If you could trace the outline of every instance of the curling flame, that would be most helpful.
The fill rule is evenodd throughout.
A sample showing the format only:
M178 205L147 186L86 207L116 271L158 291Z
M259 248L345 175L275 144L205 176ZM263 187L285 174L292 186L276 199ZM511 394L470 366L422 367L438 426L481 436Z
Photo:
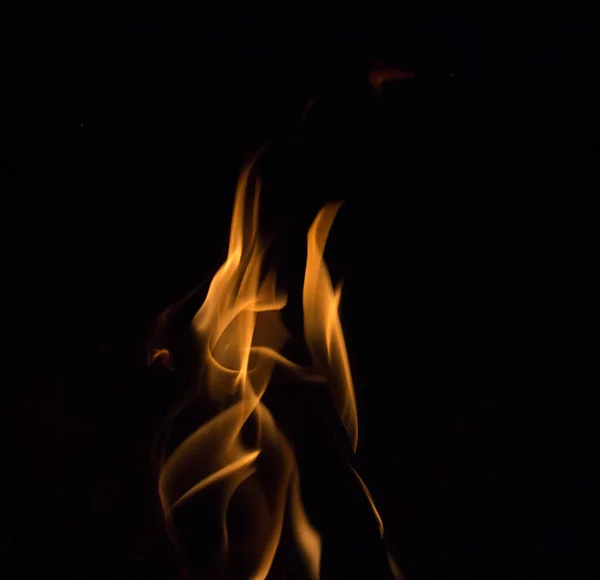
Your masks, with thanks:
M303 294L304 328L306 340L312 355L316 370L326 376L331 389L334 403L348 434L354 451L356 451L358 437L357 410L350 368L338 311L341 294L341 285L334 291L323 257L326 240L341 203L327 205L320 211L309 230L307 244L308 249Z
M261 401L276 362L287 362L279 353L287 334L277 312L286 304L286 296L276 292L274 274L269 274L261 282L261 272L264 250L258 237L258 204L260 183L256 184L253 200L249 200L248 184L252 167L250 163L240 177L234 206L228 257L213 279L204 303L194 317L193 327L204 350L205 375L198 383L198 394L217 404L222 410L183 441L172 453L162 468L159 481L159 491L165 515L169 516L186 501L208 487L221 484L221 556L225 564L240 558L240 554L228 554L227 510L235 494L250 495L245 502L251 507L247 534L254 548L245 557L243 576L259 580L266 578L274 558L281 534L287 500L289 496L294 527L298 542L314 578L318 577L320 554L320 539L309 523L301 504L296 463L292 448L277 427L271 414ZM261 462L261 454L267 455L270 460Z
M317 216L308 233L308 249L303 296L305 337L313 358L313 369L309 373L279 354L288 334L279 315L287 300L286 295L277 291L274 273L262 274L264 250L258 231L259 181L250 187L254 163L249 163L240 176L234 205L227 259L213 277L204 302L193 318L193 329L199 345L204 370L193 382L193 397L213 412L209 419L180 442L162 464L159 476L159 495L167 522L171 524L181 508L206 492L219 499L209 507L217 508L220 528L217 549L208 568L210 577L265 579L271 569L280 540L285 518L290 518L291 527L308 576L316 580L319 576L322 539L309 522L301 501L299 472L293 449L262 400L276 363L285 365L304 378L325 377L335 405L355 451L358 439L357 412L351 374L338 311L342 287L334 290L323 257L325 242L340 204L326 205ZM228 513L234 504L243 506L243 540L236 543L228 527ZM153 359L164 364L171 362L168 351L156 350ZM383 533L381 521L366 487L354 472L370 501Z

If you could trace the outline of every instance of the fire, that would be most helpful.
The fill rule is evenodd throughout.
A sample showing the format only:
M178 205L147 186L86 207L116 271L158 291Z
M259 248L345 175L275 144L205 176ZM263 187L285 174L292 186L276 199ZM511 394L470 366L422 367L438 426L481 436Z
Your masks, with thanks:
M358 442L358 428L356 404L350 368L338 311L341 294L341 284L334 290L323 257L326 240L341 203L327 205L320 211L309 230L307 247L308 251L303 290L303 304L305 337L311 352L316 369L326 377L331 389L334 403L348 434L354 451Z
M381 91L384 84L394 82L410 80L415 78L415 74L401 69L389 66L379 62L372 63L372 68L368 76L369 83L374 87L376 91Z
M202 370L193 380L191 400L196 399L215 412L169 453L161 467L159 477L159 495L166 520L170 525L184 505L206 492L210 493L212 507L218 508L219 530L218 547L209 568L211 576L263 579L269 574L281 539L284 521L290 521L297 549L309 578L318 579L320 571L321 538L309 521L302 504L300 474L292 446L262 400L276 364L284 365L305 379L326 382L354 451L358 441L357 409L349 363L338 311L342 286L334 290L323 256L326 241L340 204L327 205L320 211L309 230L303 300L305 338L313 359L313 369L307 370L280 355L288 335L280 316L288 297L277 289L274 271L263 275L264 248L258 228L260 181L253 178L256 158L243 169L238 184L234 205L227 258L212 279L203 304L194 316L192 325L202 363ZM243 506L244 542L231 541L228 515L234 504ZM154 359L163 362L171 361L168 351L156 350ZM381 522L367 488L355 474L370 501L377 519Z

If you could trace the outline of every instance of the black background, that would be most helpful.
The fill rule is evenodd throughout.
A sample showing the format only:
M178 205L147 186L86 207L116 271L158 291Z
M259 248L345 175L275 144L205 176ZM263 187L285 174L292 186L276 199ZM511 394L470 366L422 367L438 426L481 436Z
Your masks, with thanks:
M39 566L68 578L175 577L174 559L156 511L148 443L171 397L162 374L145 370L145 348L156 314L212 274L223 258L236 178L244 159L264 141L274 140L260 167L264 178L263 228L277 240L280 281L290 294L289 326L297 337L305 231L324 202L346 199L333 230L326 255L334 280L345 279L341 310L359 403L359 449L356 463L383 514L387 544L407 578L590 578L594 576L595 470L595 288L594 162L597 143L592 28L585 14L507 12L362 8L330 15L305 9L241 10L150 4L121 7L104 4L35 8L8 2L3 20L4 60L2 241L4 250L2 442L2 564L7 578L27 577ZM376 95L366 80L375 60L416 74ZM310 99L315 102L297 128Z

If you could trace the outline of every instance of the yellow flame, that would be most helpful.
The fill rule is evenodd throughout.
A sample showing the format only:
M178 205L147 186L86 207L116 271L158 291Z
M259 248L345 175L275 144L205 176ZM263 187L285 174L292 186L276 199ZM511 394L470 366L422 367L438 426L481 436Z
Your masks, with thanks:
M262 580L269 574L281 537L285 517L289 517L296 543L310 578L316 580L320 573L321 538L309 521L302 504L298 466L291 446L262 400L276 364L284 365L305 380L326 382L353 449L357 448L358 430L356 403L347 352L338 311L341 295L341 284L334 290L323 256L326 241L340 204L329 204L320 211L308 232L303 301L305 338L313 359L313 369L304 369L281 355L281 349L288 335L279 315L287 300L286 295L277 291L274 272L263 275L264 248L260 239L258 214L260 191L259 180L250 188L255 159L243 169L239 180L234 204L227 258L212 279L203 304L193 318L193 329L199 345L203 371L193 382L194 396L216 410L215 414L183 440L164 461L159 476L159 496L169 525L177 511L191 499L209 488L219 491L220 543L215 559L225 568L219 574L231 577L231 563L243 561L244 577ZM242 502L247 512L244 546L233 546L229 536L227 514L236 499ZM370 503L383 535L383 524L368 490L356 472L352 470ZM153 360L163 364L170 363L170 354L164 349L154 351Z
M351 470L356 478L363 491L369 502L372 509L378 525L380 536L383 539L384 531L384 527L382 519L377 509L374 501L371 494L363 480L352 466L350 466Z
M247 522L252 554L244 554L250 578L264 579L270 570L280 538L288 500L295 535L313 578L319 578L320 537L310 524L302 507L295 456L290 445L261 400L277 362L301 370L279 353L287 335L278 313L286 303L286 295L277 292L274 273L262 277L264 250L258 235L258 210L260 183L251 192L249 186L253 166L251 162L240 175L235 199L227 259L212 279L205 301L193 319L193 327L203 349L204 375L197 380L198 395L218 404L221 411L186 438L171 454L163 465L159 479L159 494L167 518L185 502L210 486L223 485L221 500L221 554L229 551L226 512L235 493L242 494L247 504L252 507L252 521ZM250 447L243 437L244 427L252 421L255 442ZM260 456L264 452L271 460L261 463ZM227 554L232 561L241 554Z
M328 270L323 259L325 244L330 230L341 203L327 205L320 211L309 230L307 241L307 258L303 291L303 304L305 337L318 372L324 374L331 389L333 401L347 432L354 451L356 450L358 439L357 411L353 385L345 342L338 312L338 308L341 294L341 285L334 291Z
M388 564L394 580L404 580L404 576L401 571L398 565L390 553L387 554Z

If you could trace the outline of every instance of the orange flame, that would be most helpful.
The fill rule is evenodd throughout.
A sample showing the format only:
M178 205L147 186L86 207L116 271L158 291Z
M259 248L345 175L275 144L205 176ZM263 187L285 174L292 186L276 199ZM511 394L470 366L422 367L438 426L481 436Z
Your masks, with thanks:
M189 500L207 489L218 490L221 530L217 560L222 568L218 573L231 574L231 562L243 560L244 578L265 579L271 568L281 537L285 517L289 517L298 549L310 578L318 579L320 570L321 538L309 521L301 501L299 472L293 449L262 400L276 363L284 365L306 378L325 377L336 408L355 451L358 439L357 411L351 374L338 311L342 287L334 290L323 257L325 242L340 204L328 205L318 214L308 233L308 249L303 296L305 337L313 358L312 374L279 354L288 334L279 315L287 300L286 295L277 291L274 272L262 276L264 249L258 230L260 182L256 180L254 188L249 187L254 166L253 161L245 167L239 179L234 206L227 259L214 276L204 302L193 318L193 329L200 348L203 371L194 382L195 395L217 409L216 414L180 443L162 465L159 476L159 495L167 522ZM230 506L236 497L244 503L247 514L246 546L235 548L230 543L227 515ZM167 351L157 349L153 359L166 363L171 361ZM383 533L381 521L366 487L354 472L371 503Z
M304 327L306 340L311 352L316 369L326 376L331 389L334 403L348 434L354 451L356 451L358 439L358 428L356 404L350 368L338 311L341 294L341 285L334 291L323 257L326 240L341 203L326 205L316 217L308 233L308 250L303 294Z

